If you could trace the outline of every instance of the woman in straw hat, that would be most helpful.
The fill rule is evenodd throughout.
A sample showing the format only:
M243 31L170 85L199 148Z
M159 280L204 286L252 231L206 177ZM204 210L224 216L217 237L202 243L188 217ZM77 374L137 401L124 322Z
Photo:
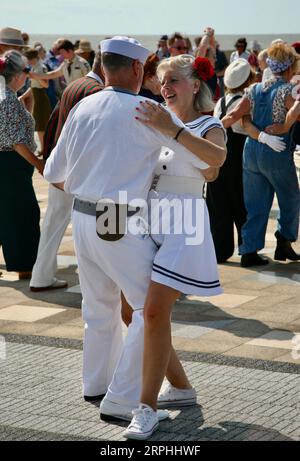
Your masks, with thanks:
M30 278L32 268L36 258L40 234L39 225L40 212L32 183L32 177L35 166L42 174L44 163L33 154L36 148L34 140L34 121L31 115L19 101L16 94L17 90L23 86L26 78L26 62L19 52L13 50L5 53L0 60L0 79L2 84L0 94L0 215L2 216L0 230L0 238L7 270L19 272L19 279Z
M21 31L17 29L9 27L5 27L7 28L1 28L0 31L0 56L4 54L7 51L12 50L16 50L20 51L24 48L28 46L24 41Z
M75 53L79 56L84 59L89 63L91 67L93 66L93 62L95 57L95 53L91 46L91 43L87 40L83 39L79 41L79 45L78 49L76 49Z
M243 243L240 247L241 265L244 267L265 265L269 262L256 253L264 247L267 224L275 192L278 199L280 212L278 218L277 230L275 234L277 243L274 259L281 261L289 260L296 261L300 259L300 255L296 253L291 246L291 242L295 242L298 238L299 216L299 189L295 165L293 158L294 144L290 133L284 133L283 138L287 149L277 154L269 146L261 144L256 140L248 138L246 142L244 151L243 176L245 205L247 210L247 221L243 227L242 232ZM262 133L258 136L261 143L265 143L265 135L263 131L271 124L284 122L288 111L294 104L293 85L289 83L297 69L299 57L295 52L293 48L283 43L276 43L269 48L267 63L272 72L274 77L265 82L253 85L235 109L223 119L223 124L227 128L246 114L250 114L254 124Z

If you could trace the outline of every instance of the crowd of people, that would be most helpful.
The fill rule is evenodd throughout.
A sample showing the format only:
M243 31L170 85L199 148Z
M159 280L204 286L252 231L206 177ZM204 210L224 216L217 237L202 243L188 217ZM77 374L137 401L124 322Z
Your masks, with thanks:
M120 36L104 39L95 52L87 40L78 40L75 44L64 38L58 39L47 53L40 41L29 46L29 36L14 28L0 28L0 213L5 217L0 224L0 240L7 270L18 272L20 279L30 279L30 291L37 292L67 287L67 282L56 278L58 249L71 216L82 296L82 312L85 323L83 371L83 394L86 401L101 400L100 411L102 419L131 421L124 435L130 439L147 439L158 427L159 421L169 416L163 409L178 405L196 405L197 397L172 346L170 316L175 301L182 295L212 296L222 293L217 264L226 262L235 252L234 227L236 227L242 267L261 266L270 262L257 253L264 248L266 229L274 195L278 197L279 211L274 260L298 261L300 257L290 245L298 239L299 215L299 188L293 155L299 139L300 104L295 77L300 71L299 43L289 45L278 38L264 51L256 40L248 46L246 38L238 39L229 60L220 48L212 28L208 26L193 46L189 38L177 32L170 36L163 35L152 53L134 39ZM41 232L39 226L40 215L32 181L34 167L49 181L49 201ZM178 221L198 223L191 234L185 225L177 232ZM129 328L124 343L122 336L122 319ZM127 232L134 218L136 232ZM35 144L34 131L38 135L40 151ZM161 389L165 376L169 385ZM120 192L126 192L126 198L120 199Z

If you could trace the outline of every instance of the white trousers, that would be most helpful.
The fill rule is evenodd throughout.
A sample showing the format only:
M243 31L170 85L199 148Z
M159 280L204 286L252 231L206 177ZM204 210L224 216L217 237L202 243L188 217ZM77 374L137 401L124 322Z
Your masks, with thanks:
M83 389L84 395L93 396L107 392L107 397L116 402L135 406L139 403L141 390L143 351L143 307L150 280L153 259L156 252L156 246L150 238L141 236L125 235L121 240L114 242L108 242L100 239L96 233L96 221L95 217L73 211L72 219L73 223L73 232L78 263L80 284L83 297L82 306L83 317L85 324L83 366ZM135 311L123 345L121 326L120 299L121 289L128 302Z
M108 388L106 396L111 401L125 405L129 405L133 408L138 407L140 401L142 386L143 353L144 347L144 321L143 310L134 310L132 318L132 322L129 327L127 335L125 339L123 350L116 368L111 382Z
M33 268L30 286L39 287L49 286L55 282L55 275L57 271L57 253L63 237L71 218L71 211L74 197L56 188L50 184L49 186L48 207L43 222L38 250L37 259Z

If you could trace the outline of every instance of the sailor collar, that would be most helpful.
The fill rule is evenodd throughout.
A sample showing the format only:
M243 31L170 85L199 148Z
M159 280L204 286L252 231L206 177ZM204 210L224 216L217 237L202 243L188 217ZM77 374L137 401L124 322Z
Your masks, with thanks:
M103 89L105 90L102 91L110 91L120 93L128 94L134 96L139 96L135 93L128 90L118 87L114 86L110 86Z

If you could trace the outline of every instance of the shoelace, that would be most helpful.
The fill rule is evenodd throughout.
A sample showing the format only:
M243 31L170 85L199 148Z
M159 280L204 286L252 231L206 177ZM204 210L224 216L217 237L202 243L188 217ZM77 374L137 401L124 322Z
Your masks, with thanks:
M163 390L162 395L166 397L171 395L173 391L173 388L170 386L169 386Z
M151 417L152 413L151 409L147 408L137 408L132 411L133 417L132 421L130 425L130 428L139 428L143 429L145 426L149 421Z

